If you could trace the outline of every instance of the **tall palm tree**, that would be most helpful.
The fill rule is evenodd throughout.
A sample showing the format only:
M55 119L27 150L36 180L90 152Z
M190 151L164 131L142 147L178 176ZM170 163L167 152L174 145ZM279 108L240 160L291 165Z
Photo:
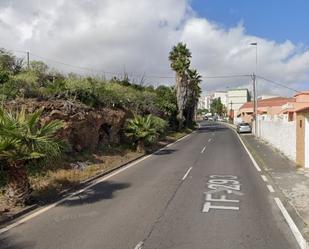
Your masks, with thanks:
M169 59L171 63L171 67L176 73L176 82L175 86L177 101L178 111L178 115L177 117L179 122L179 126L180 130L183 126L184 116L184 109L186 104L187 92L187 82L188 84L187 75L187 71L190 65L191 52L189 50L186 46L186 44L180 43L177 44L177 45L173 47L169 54Z
M188 99L186 107L186 124L187 126L191 126L196 112L198 101L199 98L201 93L201 89L199 85L200 84L202 80L201 81L202 76L194 69L189 69L187 70L188 78L188 89L187 93L188 95Z
M26 163L32 160L43 158L51 158L59 155L61 151L61 141L53 136L63 126L62 122L58 121L53 121L40 125L40 120L41 110L37 111L31 114L26 114L25 108L23 108L18 112L10 112L0 108L0 161L4 162L8 169L8 184L6 192L6 196L10 204L15 205L19 204L24 205L30 198L31 190L27 174Z

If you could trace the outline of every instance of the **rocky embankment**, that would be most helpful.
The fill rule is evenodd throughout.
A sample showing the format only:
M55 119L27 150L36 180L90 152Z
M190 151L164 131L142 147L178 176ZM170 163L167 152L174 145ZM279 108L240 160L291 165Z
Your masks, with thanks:
M5 108L12 109L20 108L25 105L26 111L31 112L41 108L43 110L42 117L42 122L46 122L57 119L64 121L64 128L60 131L59 136L69 144L69 152L79 152L85 150L94 150L98 145L105 144L115 144L120 142L122 138L122 130L126 119L128 115L125 111L106 108L92 108L83 104L83 103L76 101L60 99L49 100L27 99L16 99L16 100L5 103Z

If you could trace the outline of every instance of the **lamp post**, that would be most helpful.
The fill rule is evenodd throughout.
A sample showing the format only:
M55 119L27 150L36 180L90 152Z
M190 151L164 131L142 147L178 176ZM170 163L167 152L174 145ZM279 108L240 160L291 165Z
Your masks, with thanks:
M258 58L257 49L258 46L257 42L253 42L255 43L250 43L251 46L255 46L256 49L255 72L252 76L253 84L253 89L254 107L254 111L255 129L255 134L258 138L258 116L257 118L258 110L257 92L257 77L256 79L257 71Z

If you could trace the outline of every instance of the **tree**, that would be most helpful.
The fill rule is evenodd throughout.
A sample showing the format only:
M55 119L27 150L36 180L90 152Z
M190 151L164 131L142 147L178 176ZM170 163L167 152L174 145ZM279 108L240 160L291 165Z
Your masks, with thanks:
M177 112L177 106L175 93L173 89L173 88L166 86L160 85L162 86L157 87L155 90L156 95L155 102L159 109L163 112L164 116L169 116Z
M190 63L191 53L189 50L186 46L186 44L180 43L177 44L177 45L173 47L169 54L169 59L171 63L171 67L176 73L176 82L175 86L177 103L178 111L178 116L177 116L179 123L179 129L183 128L184 114L184 110L186 105L187 89L188 80L187 77L187 70L189 69Z
M55 137L56 132L64 125L59 121L53 121L40 125L39 121L41 113L40 110L27 115L24 107L18 112L10 112L0 108L0 160L4 162L8 167L8 185L6 191L6 196L10 204L15 205L23 205L29 201L31 194L31 190L27 174L26 164L34 160L55 157L59 155L61 151L61 141Z
M220 117L223 113L223 107L224 107L222 103L221 104L221 100L220 98L217 98L213 99L213 100L210 107L212 113L215 114L219 115Z
M18 73L22 70L23 60L14 56L13 54L3 49L0 49L0 71L4 71L9 72L13 74L17 74Z
M201 81L202 76L198 74L197 70L193 69L188 69L187 71L188 77L187 98L187 102L185 111L186 113L186 124L188 127L192 127L194 117L196 113L197 109L198 101L200 97L201 91L201 89L199 85Z
M156 140L159 135L159 131L157 127L159 123L158 118L156 119L150 114L144 117L139 115L135 115L133 119L129 119L127 123L126 128L125 134L129 137L132 137L137 143L137 151L140 152L144 153L145 151L145 142L152 143ZM159 129L162 129L162 123L160 120L160 127Z

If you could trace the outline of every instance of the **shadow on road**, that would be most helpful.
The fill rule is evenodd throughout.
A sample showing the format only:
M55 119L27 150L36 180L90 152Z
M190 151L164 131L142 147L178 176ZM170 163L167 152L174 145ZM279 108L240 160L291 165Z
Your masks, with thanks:
M66 206L70 206L85 205L97 202L106 199L112 199L114 196L115 192L130 187L130 184L126 183L117 183L109 181L106 181L99 183L81 193L75 195L70 198L64 202L59 205Z
M177 151L178 150L170 149L163 149L161 150L160 150L154 153L153 155L168 155L173 153Z
M202 126L202 127L198 129L198 133L202 133L217 132L221 132L227 130L228 128L223 126L215 125L210 125L206 126Z
M35 242L25 241L21 242L21 241L16 240L15 236L10 236L6 233L2 235L0 235L0 248L3 249L29 249L34 248L36 243Z

